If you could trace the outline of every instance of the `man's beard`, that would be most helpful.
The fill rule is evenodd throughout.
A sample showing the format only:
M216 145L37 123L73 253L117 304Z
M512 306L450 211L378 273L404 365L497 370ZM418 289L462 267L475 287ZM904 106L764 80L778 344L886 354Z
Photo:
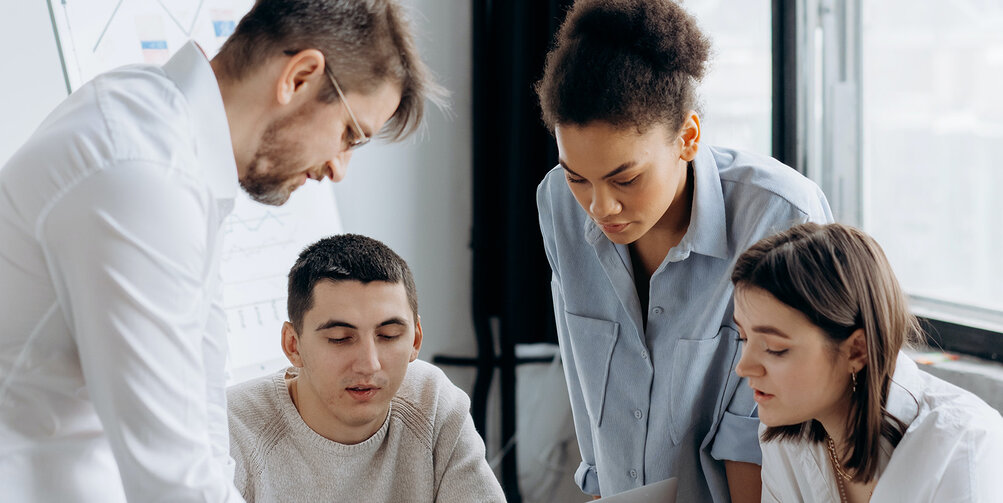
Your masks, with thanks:
M300 120L303 114L298 113L272 122L266 129L262 137L261 144L250 163L246 175L239 180L241 186L253 200L268 205L279 206L285 203L292 193L299 185L298 180L305 169L306 164L300 157L303 148L300 142L284 137L280 138L280 130L287 129L294 120Z

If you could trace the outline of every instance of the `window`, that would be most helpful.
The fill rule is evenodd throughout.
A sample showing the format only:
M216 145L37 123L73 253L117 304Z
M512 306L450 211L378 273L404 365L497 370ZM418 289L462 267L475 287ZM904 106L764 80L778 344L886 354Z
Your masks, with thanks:
M988 357L1003 357L1003 168L1003 6L998 0L959 0L946 9L942 3L901 0L863 1L801 0L800 33L811 33L799 53L799 75L809 75L797 88L812 105L800 127L809 144L805 171L823 186L838 220L862 227L881 243L917 314L968 337L975 332Z
M947 9L937 2L887 0L879 2L863 2L861 39L862 69L862 205L863 227L881 242L905 289L918 298L1003 313L1003 191L1003 4L995 0L960 0Z
M767 0L692 0L682 4L696 18L701 29L711 38L712 46L710 65L699 90L701 110L703 144L747 150L769 155L771 151L771 100L771 2Z

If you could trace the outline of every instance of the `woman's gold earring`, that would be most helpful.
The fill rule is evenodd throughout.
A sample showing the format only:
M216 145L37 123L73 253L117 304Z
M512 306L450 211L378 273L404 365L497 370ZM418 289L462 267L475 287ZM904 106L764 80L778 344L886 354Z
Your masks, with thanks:
M852 393L856 393L856 384L857 386L856 377L856 372L851 372L852 386Z

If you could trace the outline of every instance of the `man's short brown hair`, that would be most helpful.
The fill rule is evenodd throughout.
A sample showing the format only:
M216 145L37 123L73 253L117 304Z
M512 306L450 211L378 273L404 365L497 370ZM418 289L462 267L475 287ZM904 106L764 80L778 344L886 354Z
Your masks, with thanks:
M410 24L401 5L396 0L258 0L253 7L242 19L213 60L220 62L225 78L238 81L270 58L314 48L323 53L328 66L345 92L370 93L387 80L401 86L401 103L380 133L395 141L413 133L423 117L425 97L436 99L443 94L417 53ZM339 98L331 85L319 95L322 102L331 103Z

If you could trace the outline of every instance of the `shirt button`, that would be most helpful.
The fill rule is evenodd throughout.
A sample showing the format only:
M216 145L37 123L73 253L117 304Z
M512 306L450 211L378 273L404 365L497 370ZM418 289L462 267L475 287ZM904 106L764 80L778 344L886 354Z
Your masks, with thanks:
M629 472L630 477L634 479L638 478L637 477L637 472L635 469L631 469Z
M634 412L634 415L636 419L641 419L643 415L642 411L638 409L637 408Z
M653 308L652 311L654 314L659 315L663 314L664 310L662 307L658 306L657 306Z
M648 357L648 353L646 350L642 350L640 354L641 358L643 359L647 359Z

